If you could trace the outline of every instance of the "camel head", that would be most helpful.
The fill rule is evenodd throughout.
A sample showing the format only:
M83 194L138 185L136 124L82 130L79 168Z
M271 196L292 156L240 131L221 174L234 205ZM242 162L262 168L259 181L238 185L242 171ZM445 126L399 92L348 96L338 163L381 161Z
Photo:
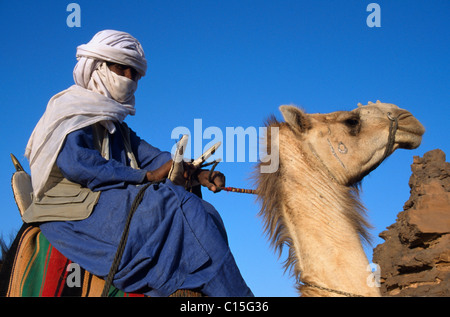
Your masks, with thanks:
M281 106L280 109L288 127L295 134L298 141L302 143L303 150L309 152L311 158L318 160L330 176L340 184L349 186L356 183L378 166L381 162L398 148L413 149L419 146L425 130L421 123L409 112L394 105L378 101L374 103L370 102L366 105L358 104L357 108L351 111L341 111L324 114L307 114L295 106Z
M294 106L283 106L279 107L286 122L280 122L272 116L267 123L266 144L273 158L273 153L278 154L278 169L272 172L263 171L270 160L261 160L255 171L258 199L261 203L260 215L263 217L265 229L272 244L280 253L284 245L289 246L289 254L285 264L285 268L292 268L298 281L301 294L305 296L332 296L338 294L336 291L367 296L380 296L379 290L367 284L367 267L369 263L362 246L362 240L370 241L367 229L369 225L365 218L365 210L358 198L358 183L398 148L413 149L420 145L424 127L409 112L394 105L378 102L360 105L352 111L341 111L324 114L308 114Z

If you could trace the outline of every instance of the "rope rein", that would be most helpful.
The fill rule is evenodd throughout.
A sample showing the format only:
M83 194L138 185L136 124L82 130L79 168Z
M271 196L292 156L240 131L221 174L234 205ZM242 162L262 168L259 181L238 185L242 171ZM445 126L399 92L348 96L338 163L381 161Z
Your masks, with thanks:
M232 187L220 187L221 190L229 192L243 193L250 194L257 194L256 190L251 189L247 189Z
M257 194L256 190L250 189L239 188L233 187L220 187L221 190L229 192L243 193L250 194ZM201 165L200 168L206 167L207 166L212 165L211 169L210 169L208 178L209 182L213 183L213 177L212 177L214 170L220 161L214 160L214 161L207 163Z

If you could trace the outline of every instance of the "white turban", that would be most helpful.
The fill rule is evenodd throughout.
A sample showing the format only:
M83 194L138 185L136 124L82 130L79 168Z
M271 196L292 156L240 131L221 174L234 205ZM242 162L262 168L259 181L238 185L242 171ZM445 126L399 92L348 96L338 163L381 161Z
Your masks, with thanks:
M100 61L105 61L125 65L132 67L138 72L141 77L145 75L147 68L147 63L143 49L139 41L129 34L125 32L110 30L99 31L87 44L78 46L76 55L79 61L75 67L73 75L76 84L84 88L88 88L88 84L91 79L92 72L96 69Z
M104 61L108 61L133 67L141 76L145 75L147 65L141 45L134 37L124 32L107 30L97 33L89 43L79 46L77 50L78 63L75 67L73 75L76 84L52 97L49 102L45 112L37 124L27 144L25 156L29 158L34 196L39 199L47 189L47 182L48 178L67 135L72 132L90 125L100 122L113 134L115 130L113 121L122 122L127 115L133 115L135 111L134 105L122 104L112 99L109 95L93 89L90 83L95 71L99 71ZM108 71L103 67L101 71Z

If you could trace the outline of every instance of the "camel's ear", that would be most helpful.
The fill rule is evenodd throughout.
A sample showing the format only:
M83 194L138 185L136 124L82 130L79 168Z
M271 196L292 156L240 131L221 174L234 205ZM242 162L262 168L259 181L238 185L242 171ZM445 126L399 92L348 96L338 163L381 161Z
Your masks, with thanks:
M287 123L293 128L298 130L301 132L303 132L311 128L311 122L307 115L301 110L298 108L294 106L287 105L283 105L279 107L279 108L286 122Z

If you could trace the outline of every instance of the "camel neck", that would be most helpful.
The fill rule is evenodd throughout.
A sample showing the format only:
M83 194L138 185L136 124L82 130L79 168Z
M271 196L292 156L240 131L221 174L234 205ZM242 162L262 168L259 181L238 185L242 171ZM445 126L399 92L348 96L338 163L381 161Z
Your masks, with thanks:
M369 286L367 282L371 272L367 271L369 263L363 249L359 233L364 225L359 203L352 193L352 189L330 181L325 172L316 172L298 159L297 161L283 167L290 170L281 171L285 182L282 190L284 199L281 208L290 246L290 261L294 266L294 271L302 282L350 293L367 296L379 296L379 290ZM334 295L322 290L304 286L301 290L303 295L329 296ZM292 173L293 169L297 173Z

